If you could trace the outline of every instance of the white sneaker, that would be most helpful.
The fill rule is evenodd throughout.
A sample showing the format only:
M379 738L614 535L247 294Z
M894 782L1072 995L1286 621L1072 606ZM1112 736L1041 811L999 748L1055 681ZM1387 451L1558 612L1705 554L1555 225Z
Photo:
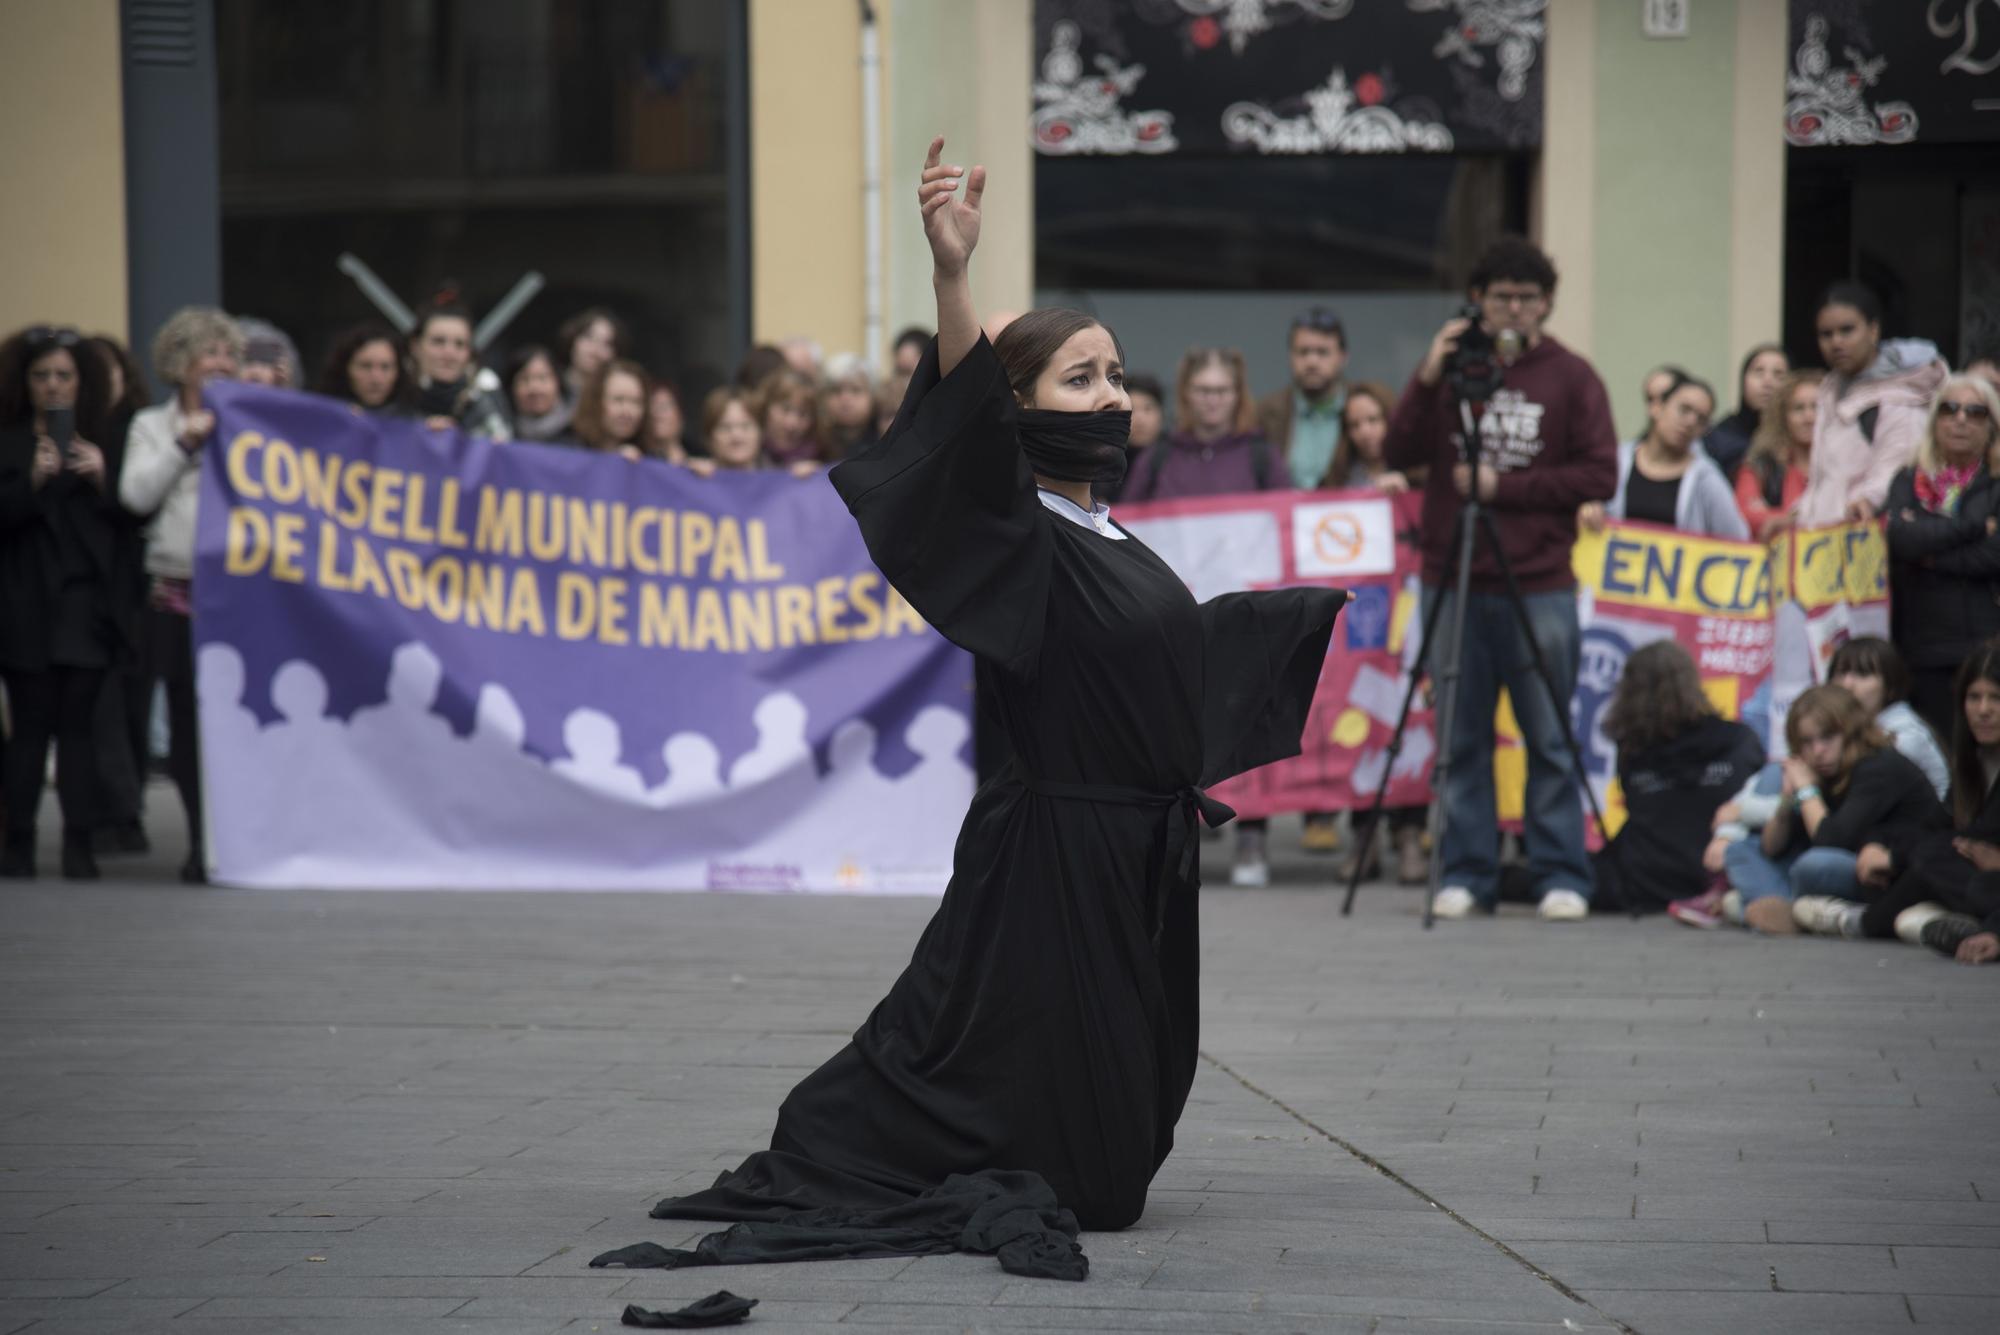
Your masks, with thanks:
M1269 886L1269 872L1268 863L1261 859L1237 862L1232 868L1230 882L1232 886L1243 888L1263 888Z
M1862 906L1852 901L1831 896L1810 895L1797 897L1793 902L1793 919L1801 930L1813 934L1850 937L1859 935L1859 920Z
M1447 886L1440 889L1433 898L1431 908L1434 917L1454 920L1466 918L1476 908L1476 901L1470 890L1460 886Z
M1745 926L1744 902L1740 891L1732 888L1724 894L1721 904L1722 916L1733 925Z
M1546 921L1579 921L1588 917L1590 904L1581 894L1573 890L1558 888L1547 891L1540 900L1537 911L1540 918Z
M1920 946L1922 930L1926 924L1945 915L1948 911L1943 905L1927 901L1903 910L1894 920L1894 930L1899 939L1909 944Z

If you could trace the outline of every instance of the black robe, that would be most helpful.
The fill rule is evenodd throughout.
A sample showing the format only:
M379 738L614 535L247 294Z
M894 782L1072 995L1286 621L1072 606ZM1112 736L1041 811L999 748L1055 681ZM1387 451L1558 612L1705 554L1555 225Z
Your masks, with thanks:
M1224 595L1198 606L1179 577L1136 537L1118 541L1046 510L1015 438L1015 400L984 338L941 380L933 344L888 435L831 472L879 567L932 626L975 655L980 705L1001 723L1013 750L1007 769L978 790L961 829L950 883L907 968L847 1046L795 1088L782 1105L770 1146L704 1192L659 1204L654 1216L748 1221L661 1265L968 1249L999 1252L1008 1268L1063 1276L1077 1227L1119 1229L1140 1218L1151 1179L1167 1155L1196 1070L1198 819L1216 823L1232 814L1200 788L1297 751L1343 592L1321 588Z

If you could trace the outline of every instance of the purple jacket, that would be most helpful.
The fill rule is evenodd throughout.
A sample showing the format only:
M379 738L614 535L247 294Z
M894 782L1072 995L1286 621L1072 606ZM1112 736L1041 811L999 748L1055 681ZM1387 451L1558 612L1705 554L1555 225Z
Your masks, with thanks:
M1177 432L1132 457L1122 498L1126 503L1284 489L1289 480L1282 455L1258 432L1230 435L1205 444L1186 432Z

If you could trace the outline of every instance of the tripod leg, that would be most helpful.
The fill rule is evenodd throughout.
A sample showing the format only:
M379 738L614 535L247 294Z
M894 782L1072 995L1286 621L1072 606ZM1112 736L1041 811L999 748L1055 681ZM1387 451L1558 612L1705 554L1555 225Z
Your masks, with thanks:
M1437 756L1433 769L1433 802L1429 817L1431 843L1426 893L1422 921L1426 931L1434 926L1433 904L1441 885L1444 823L1464 650L1464 638L1469 602L1472 555L1477 536L1477 516L1483 513L1475 498L1469 498L1462 508L1457 542L1457 570L1453 593L1453 630L1438 677Z
M1342 917L1351 916L1366 860L1368 841L1375 839L1386 801L1386 792L1396 763L1400 755L1407 724L1429 660L1444 599L1435 598L1426 614L1417 658L1411 669L1410 679L1386 753L1385 768L1373 798L1363 836L1351 869L1341 911Z
M1489 511L1481 507L1480 514L1505 582L1506 590L1522 635L1528 647L1533 667L1546 690L1576 777L1601 836L1605 834L1604 817L1585 769L1583 756L1571 722L1571 701L1563 697L1543 654L1515 576L1501 546L1496 524Z

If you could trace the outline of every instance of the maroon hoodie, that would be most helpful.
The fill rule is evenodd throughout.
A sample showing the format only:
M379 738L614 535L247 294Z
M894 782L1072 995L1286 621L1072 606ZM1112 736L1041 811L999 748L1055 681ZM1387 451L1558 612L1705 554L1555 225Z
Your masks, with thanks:
M1571 554L1576 535L1576 511L1584 502L1609 500L1616 490L1616 433L1603 383L1585 361L1546 335L1506 370L1503 388L1493 397L1480 421L1483 460L1498 470L1497 490L1489 508L1508 561L1524 594L1574 587ZM1388 463L1397 469L1430 468L1422 515L1425 583L1441 587L1456 577L1449 560L1462 504L1452 480L1453 465L1463 459L1459 411L1444 382L1428 389L1412 377L1391 418L1385 450ZM1475 592L1503 592L1505 581L1483 530L1473 556L1471 585Z

